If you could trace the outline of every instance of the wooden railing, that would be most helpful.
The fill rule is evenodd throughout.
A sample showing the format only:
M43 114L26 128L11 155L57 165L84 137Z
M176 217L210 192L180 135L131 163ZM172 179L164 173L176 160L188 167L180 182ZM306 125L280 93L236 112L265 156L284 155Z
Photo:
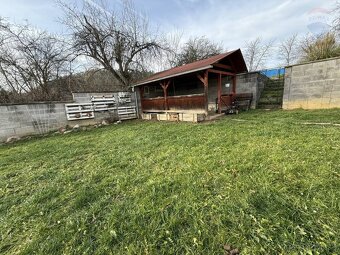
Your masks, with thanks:
M198 95L178 96L168 97L168 103L169 109L181 109L185 110L196 109L204 109L205 107L205 102L203 93Z
M143 98L142 101L142 107L143 111L150 111L154 110L155 111L170 110L174 109L179 110L201 109L205 109L205 104L204 95L202 94L198 94L196 95L172 96L167 97L167 99L168 109L165 109L165 101L164 97L154 98L147 98L149 99Z
M156 111L165 110L165 102L164 97L160 97L156 98L143 98L141 101L143 111L146 110L154 110Z

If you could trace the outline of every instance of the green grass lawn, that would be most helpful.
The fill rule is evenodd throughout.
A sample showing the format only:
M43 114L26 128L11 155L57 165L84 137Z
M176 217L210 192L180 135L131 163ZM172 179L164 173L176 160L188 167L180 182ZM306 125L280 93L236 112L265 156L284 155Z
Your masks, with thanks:
M0 253L5 254L193 254L224 254L223 245L228 244L238 248L244 254L340 254L340 198L340 127L329 125L303 125L304 122L323 122L340 123L340 110L314 111L255 111L225 118L215 122L199 124L133 121L107 127L63 135L51 135L0 147Z

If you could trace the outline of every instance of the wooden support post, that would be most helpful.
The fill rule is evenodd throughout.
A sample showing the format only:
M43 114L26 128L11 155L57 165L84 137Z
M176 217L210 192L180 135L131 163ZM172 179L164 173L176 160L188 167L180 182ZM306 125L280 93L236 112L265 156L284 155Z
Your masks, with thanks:
M219 74L218 77L218 113L220 114L222 110L221 100L222 94L222 74Z
M232 93L235 94L236 94L236 75L234 75L233 78Z
M164 83L161 82L160 84L163 89L164 99L165 110L169 110L168 107L168 100L167 96L168 92L167 90L170 83L170 80L166 81L168 82L162 82Z
M202 76L199 74L197 74L198 79L203 83L204 87L204 91L205 105L205 110L208 115L208 70L204 72L203 76Z
M234 102L236 97L236 76L235 74L232 78L233 82L232 87L232 99L231 97L232 102Z
M140 110L142 114L143 112L143 104L144 90L144 86L140 86L139 88L140 100Z

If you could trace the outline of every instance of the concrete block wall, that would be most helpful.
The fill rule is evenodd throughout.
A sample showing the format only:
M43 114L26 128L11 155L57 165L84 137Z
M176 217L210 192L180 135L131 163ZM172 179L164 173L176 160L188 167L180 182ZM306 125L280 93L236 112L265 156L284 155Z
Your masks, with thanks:
M65 103L36 103L35 104L15 105L0 105L0 141L5 141L8 137L13 136L21 136L46 133L52 130L56 130L60 127L68 125L66 118L65 109Z
M336 108L340 107L340 57L331 59L286 67L283 102L283 109L294 109L298 108L309 109L321 109Z
M268 78L266 76L262 75L258 72L250 72L252 73L248 73L238 74L236 80L236 93L251 93L253 94L253 98L251 106L252 109L255 109L258 101L264 88L265 82Z
M0 105L0 142L6 141L8 137L15 136L24 137L22 136L42 134L57 130L62 127L68 126L72 127L78 124L81 126L93 125L99 123L104 119L118 120L118 115L117 111L107 111L95 112L95 119L89 119L68 121L66 116L65 105L67 103L74 103L72 102L39 102L41 103L21 104ZM77 93L73 95L76 102L90 102L90 97L93 93ZM123 106L135 106L135 94L132 92L132 102L124 104ZM103 94L111 95L115 93L103 93ZM98 96L98 93L94 94Z

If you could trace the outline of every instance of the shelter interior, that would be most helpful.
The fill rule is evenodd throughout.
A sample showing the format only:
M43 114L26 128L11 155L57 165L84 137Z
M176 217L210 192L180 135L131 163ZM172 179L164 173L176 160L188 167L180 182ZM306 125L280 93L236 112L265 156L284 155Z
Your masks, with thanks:
M159 73L136 85L140 92L141 109L143 113L198 113L207 115L215 113L220 113L227 110L231 106L236 95L236 74L247 71L241 52L238 50L233 52L219 55L206 60L197 62L165 71L166 72Z

